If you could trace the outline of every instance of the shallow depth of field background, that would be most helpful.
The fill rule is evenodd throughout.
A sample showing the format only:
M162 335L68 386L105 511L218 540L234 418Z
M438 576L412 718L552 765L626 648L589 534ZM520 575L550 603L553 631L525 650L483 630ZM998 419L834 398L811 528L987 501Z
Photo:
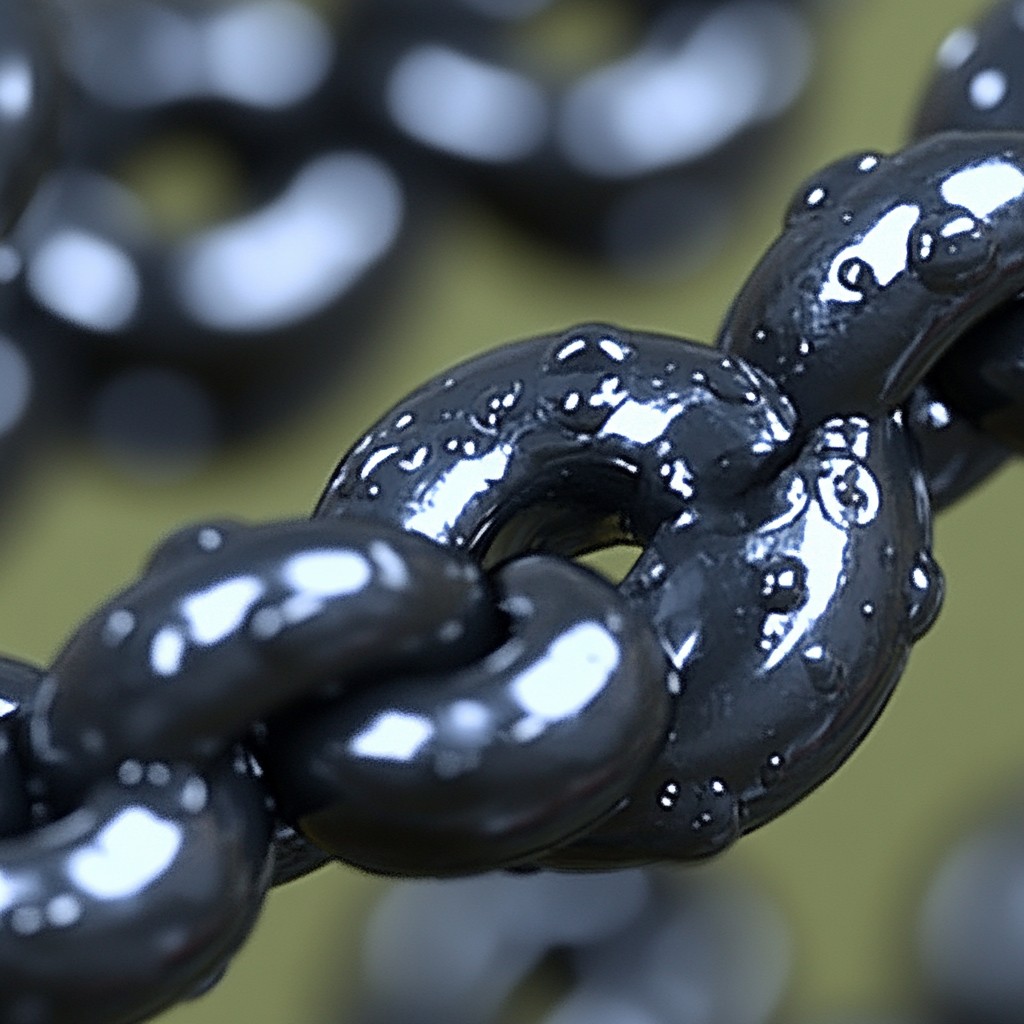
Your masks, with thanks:
M774 153L749 163L749 182L721 251L696 275L671 270L655 281L625 280L574 262L513 230L496 215L471 202L452 210L357 344L362 353L349 372L284 427L214 459L196 477L148 484L120 475L85 445L53 453L34 467L1 534L0 650L44 664L80 617L133 577L151 545L178 524L205 517L269 518L306 515L337 459L372 421L415 385L445 366L504 341L595 318L709 341L746 272L773 235L790 192L814 168L850 150L899 147L937 45L949 30L979 10L977 0L830 0L817 16L821 44L812 90ZM912 923L925 871L956 830L1024 782L1021 606L1024 552L1020 537L1024 473L1015 465L937 522L935 551L949 584L945 609L932 633L921 643L891 705L865 744L836 777L784 818L743 841L726 859L729 868L760 879L785 904L795 930L796 964L785 1017L793 1021L829 1011L906 1006ZM247 1021L251 1024L323 1024L346 1021L345 992L357 954L360 923L381 882L336 866L272 894L255 935L213 995L162 1017L165 1024Z

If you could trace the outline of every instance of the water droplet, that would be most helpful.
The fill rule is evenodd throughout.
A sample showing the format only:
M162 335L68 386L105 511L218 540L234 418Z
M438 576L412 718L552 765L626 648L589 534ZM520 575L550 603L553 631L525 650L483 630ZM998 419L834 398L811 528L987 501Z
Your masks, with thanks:
M841 263L837 272L838 279L841 285L851 291L862 294L866 294L876 288L876 280L873 269L867 261L859 257L851 257Z
M680 792L680 787L678 782L674 780L668 780L662 787L658 796L658 804L664 810L669 811L674 808L679 798Z
M691 376L692 383L705 389L716 398L721 401L733 404L751 404L757 401L761 391L761 383L749 371L745 365L739 365L731 359L724 359L710 365L704 370L697 370Z
M926 287L935 291L954 290L983 276L990 269L994 256L994 247L985 225L964 208L925 217L915 225L908 242L910 263L914 272Z
M940 611L944 595L944 579L941 570L928 551L922 550L917 556L910 572L907 591L909 626L911 638L917 640L931 627Z
M739 816L738 805L726 783L721 778L712 778L696 791L695 812L690 820L691 832L701 833L703 842L713 849L718 850L732 842L739 835Z
M499 432L515 407L522 393L523 386L521 381L515 381L506 386L494 387L484 392L477 401L470 412L470 420L481 432L493 435Z
M804 205L808 208L813 209L822 205L826 200L828 196L827 190L818 184L809 189L806 193L804 199Z
M820 437L814 450L819 454L830 452L844 452L857 459L867 459L870 451L870 427L868 421L860 417L847 417L828 420L822 425Z
M634 353L633 347L626 343L610 326L598 324L580 326L563 336L554 346L543 363L544 372L557 375L600 372L604 368L629 361Z
M763 606L771 612L789 613L802 606L807 600L807 566L795 557L786 557L770 563L765 567L762 575L760 592Z
M115 609L109 614L102 631L102 642L111 647L119 646L135 630L136 624L135 615L127 609Z
M881 503L879 486L870 470L862 464L849 459L839 458L822 459L817 487L820 503L828 518L839 527L869 525L877 516Z
M784 774L785 764L785 759L781 754L776 752L771 754L766 760L760 771L760 779L763 786L767 789L771 788L779 782Z
M844 684L846 676L846 668L835 659L829 651L822 646L816 644L805 649L802 653L802 658L807 670L809 680L814 689L820 693L828 695L834 694L840 690Z

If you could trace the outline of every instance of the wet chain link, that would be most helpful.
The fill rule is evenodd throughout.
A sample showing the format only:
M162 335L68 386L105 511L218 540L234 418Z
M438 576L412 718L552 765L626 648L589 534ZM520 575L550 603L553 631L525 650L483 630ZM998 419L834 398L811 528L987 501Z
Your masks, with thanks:
M1024 356L1013 322L1024 286L1024 135L983 112L941 98L969 91L972 54L941 72L924 104L916 142L896 155L855 154L813 175L797 193L781 233L731 306L715 347L595 323L503 347L438 376L389 411L341 461L310 520L253 525L209 521L164 540L133 583L82 624L46 671L11 660L0 661L0 1022L134 1022L209 987L254 923L267 888L336 858L380 874L439 876L548 866L581 870L709 856L778 815L827 778L857 745L888 700L914 642L930 627L941 605L943 579L931 555L931 513L975 485L1024 442L1017 380ZM617 587L571 559L619 542L639 546L641 556ZM1001 4L974 36L990 61L1003 54L1015 5Z

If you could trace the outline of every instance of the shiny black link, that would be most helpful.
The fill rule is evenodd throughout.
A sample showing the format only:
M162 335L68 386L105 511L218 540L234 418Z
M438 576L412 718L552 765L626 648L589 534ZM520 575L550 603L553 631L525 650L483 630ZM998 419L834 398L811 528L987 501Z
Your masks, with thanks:
M940 511L972 490L1005 464L1013 452L937 395L926 379L913 392L904 410L907 425L919 448L921 461L933 511ZM958 353L971 351L971 335L987 332L987 326L1004 312L1016 307L1008 306L984 321L955 344L948 359L957 358Z
M941 603L942 578L930 555L930 510L916 454L901 415L833 419L804 435L787 399L744 360L683 341L589 325L491 353L442 375L394 408L342 461L318 508L319 515L371 514L490 559L538 549L568 556L625 539L646 547L620 590L654 627L681 687L668 745L622 811L581 841L542 859L574 868L708 855L775 816L829 776L855 747L891 693L913 641L929 627Z
M811 177L799 193L784 230L742 287L720 332L718 346L757 365L774 378L792 400L803 423L810 428L836 415L875 417L905 402L929 369L971 326L1024 289L1024 135L1007 132L938 135L885 158L871 152L847 158Z
M912 132L916 139L952 130L977 131L1021 130L1024 126L1024 19L1019 4L1011 0L999 0L989 4L972 25L962 27L950 34L939 48L934 73L916 109Z
M1009 451L997 438L1020 452L1023 435L1011 407L1020 403L1015 393L1015 362L1020 359L1020 345L1016 343L1022 324L1019 302L1004 306L967 331L928 376L931 389L941 394L948 414L940 416L943 424L939 436L926 437L915 426L933 491L935 472L928 466L940 460L946 464L943 476L957 480L956 495L971 489L1001 465ZM913 134L917 138L948 130L1024 130L1024 28L1018 4L1008 2L994 3L975 25L954 30L938 49L937 69L916 113ZM949 461L933 452L933 448L949 452ZM938 508L947 503L939 498Z
M24 767L18 728L31 713L46 677L41 669L6 658L0 660L0 954L4 983L0 1006L1 1024L133 1024L199 991L222 972L255 923L270 879L275 855L270 844L272 820L250 756L239 748L203 770L159 760L125 760L115 772L89 787L80 806L51 821L46 807L34 798L32 782Z
M561 559L533 555L507 564L495 573L500 607L509 618L509 637L503 645L469 667L443 673L373 680L336 700L316 702L284 714L269 725L267 745L258 753L284 818L296 821L304 834L338 858L374 872L407 876L468 874L519 862L572 837L616 809L666 742L676 681L645 621L601 577Z
M943 579L930 554L931 516L914 445L897 413L871 422L858 418L831 420L812 434L796 461L771 482L714 516L683 518L663 526L621 585L621 592L653 625L682 682L669 744L633 792L629 806L577 842L542 859L547 865L577 868L711 855L784 811L827 778L855 748L877 717L901 674L912 644L930 627L942 603Z
M223 968L247 936L260 909L270 876L270 817L261 788L251 776L247 758L240 755L200 773L190 767L158 761L125 761L116 776L94 785L82 806L66 817L22 835L0 839L0 962L3 966L3 995L0 999L0 1023L13 1024L34 1021L55 1024L129 1024L149 1017L187 997Z
M919 137L941 130L985 131L990 130L1024 130L1024 21L1019 4L1004 1L993 6L970 27L963 27L949 36L939 51L936 71L917 112L914 130ZM1024 382L1021 369L1024 364L1024 310L1018 301L1001 308L966 333L929 376L933 387L959 416L965 416L983 432L1019 453L1024 451Z
M388 412L341 461L318 505L318 516L367 516L469 551L486 562L534 549L571 556L624 540L644 543L663 522L694 509L725 504L795 455L795 416L788 400L765 374L697 343L589 323L560 334L530 339L494 350L436 377Z
M6 234L27 202L54 153L56 137L56 113L59 90L53 41L39 0L7 0L0 9L0 61L6 95L10 97L0 108L0 235Z
M53 663L34 707L29 731L34 774L44 784L47 798L62 808L74 803L88 783L128 760L171 759L204 764L246 733L253 722L304 696L338 692L349 680L371 673L452 668L474 660L496 644L503 634L486 582L472 563L420 538L355 519L287 522L256 526L220 522L186 528L157 549L141 579L107 603L78 629Z

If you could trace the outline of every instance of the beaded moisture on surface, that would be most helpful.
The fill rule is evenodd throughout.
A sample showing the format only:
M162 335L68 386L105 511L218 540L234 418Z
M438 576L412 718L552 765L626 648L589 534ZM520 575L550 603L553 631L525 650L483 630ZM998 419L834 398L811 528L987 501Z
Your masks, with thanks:
M872 482L882 475L877 466L871 465L868 461L872 456L878 454L876 450L878 446L889 452L894 451L900 446L895 442L879 445L861 443L856 439L864 434L856 430L840 430L834 439L826 435L813 444L806 456L814 465L813 459L829 459L838 463L845 461L855 464L832 467L838 471L835 479L825 476L826 486L835 488L836 510L840 518L850 526L850 536L857 537L854 525L867 527L876 520L871 514L872 504L870 500ZM261 642L279 639L287 646L290 636L296 635L302 637L301 633L290 633L290 629L305 621L302 617L295 615L296 603L287 603L298 594L302 599L297 603L300 608L304 602L307 609L310 602L317 605L316 611L322 610L317 603L334 605L334 599L344 596L337 589L340 585L336 581L332 586L336 589L329 593L324 593L324 584L310 583L307 577L299 572L299 576L305 589L295 587L293 577L294 559L302 555L303 551L285 550L277 561L270 560L265 567L266 575L259 582L261 586L272 576L275 581L284 582L291 588L283 591L262 589L258 600L267 597L267 603L258 607L250 602L250 598L240 592L231 592L232 608L244 610L247 615L250 611L270 612L259 616L260 627L254 631L256 639ZM530 520L533 511L530 506L531 498L530 494L524 494L520 509L526 518L516 524L519 528L518 538L514 530L510 537L507 530L501 540L506 545L506 551L515 551L518 544L526 548L537 546L537 530L546 531L548 536L556 546L568 548L581 544L589 544L592 538L587 536L587 530L611 529L601 537L616 537L615 528L626 532L627 525L633 531L626 535L632 539L642 539L643 524L638 522L620 522L614 529L606 524L581 523L583 537L573 532L573 524L564 519L546 522L535 516ZM158 636L163 637L162 642L150 650L159 649L160 656L155 660L151 659L151 668L158 670L166 670L175 664L175 659L186 654L191 655L191 645L197 649L207 646L203 640L209 640L209 631L204 627L197 627L190 620L184 623L177 621L173 615L165 622L159 616L149 617L142 616L144 620L135 636L143 636L147 642L155 641ZM121 780L124 784L136 785L143 784L169 787L166 792L172 796L177 795L192 809L194 814L198 806L196 799L197 787L194 783L196 777L190 775L183 778L180 783L180 794L178 788L178 782L173 782L168 778L146 779L142 778L133 780L131 766L126 769L127 777ZM791 574L795 581L800 574L796 566L788 567L772 567L770 572L773 583L760 582L763 590L766 586L769 592L768 596L774 600L773 594L781 601L785 598L781 591L799 593L800 587L791 586ZM196 595L205 594L209 588L201 581L191 575L185 541L176 550L173 546L170 550L182 573L185 586L194 589L188 592ZM116 612L130 610L118 604L109 608L101 623L110 626L107 637L127 639L132 634L132 630L127 629L129 622L125 615L115 615ZM958 266L954 265L949 272L940 274L940 285L944 287L953 286L953 291L961 290L966 292L973 284L971 273L963 274ZM729 822L736 814L738 810L728 793L730 787L723 782L724 788L716 784L711 785L711 796L725 798L720 801L723 821ZM69 648L67 678L74 678L74 670L83 666L87 668L89 663L88 642L82 641L81 653L75 653L75 640ZM922 493L921 483L916 480L915 472L911 470L903 474L895 473L893 479L886 478L887 483L891 482L893 487L909 487L910 493L920 497ZM625 352L633 342L634 335L630 333L616 333L601 329L599 341L610 342L609 348L617 345ZM608 408L602 408L600 402L590 408L598 410L603 418L588 429L599 434L617 411L617 407L611 406L612 392L605 394L614 413L609 412ZM46 729L43 724L34 730L37 735L33 742L33 747L40 762L48 759L42 755L50 753L47 743ZM68 901L63 901L52 905L52 920L48 924L55 926L68 922ZM743 528L755 530L758 522L767 523L773 522L770 518L755 519L756 515L765 516L765 509L759 506L742 521ZM627 487L623 487L612 474L609 490L609 495L617 500L628 501L629 497L626 493ZM23 934L41 931L31 923L35 920L31 913L18 915ZM717 476L712 475L697 477L698 490L702 490L707 480L710 497L715 497ZM689 500L684 493L688 485L685 471L678 473L678 484L673 493L679 496L684 502ZM816 495L812 500L814 508L827 512L829 500L827 494L821 494L820 498ZM801 440L804 427L794 430L790 427L791 433L798 435L791 438L774 438L780 445ZM784 615L794 610L792 593L786 607L769 609L776 615ZM507 611L519 609L516 613L526 618L529 613L522 610L522 602L509 601ZM837 440L847 445L854 458L845 455L828 455L831 453L847 451L833 447ZM617 628L610 617L604 621L605 636L612 637ZM858 611L862 621L865 616L869 619L872 614L864 611L865 605L874 603L864 598L858 605ZM717 830L716 816L720 806L716 805L709 813L712 834ZM903 436L903 425L893 422L887 429L895 436ZM699 392L707 390L703 381L690 379L689 386ZM769 768L778 767L772 759L772 752L755 751L758 756L767 753L768 757L764 765ZM749 476L753 489L751 493L756 494L759 488L765 485L761 481ZM621 442L613 439L626 436L609 429L605 435L606 440L610 437L616 444ZM828 765L829 757L823 757L815 763L818 768L828 769L834 765ZM670 693L680 684L673 681L670 675L665 682ZM973 227L967 233L968 241L973 242L976 233L984 234ZM40 711L38 715L34 715L34 721L45 723L46 711ZM636 334L637 347L643 348L646 340L643 336ZM401 455L404 460L415 462L416 452ZM917 515L921 509L921 503L917 498L911 502ZM627 399L642 407L644 403L635 396L628 395ZM40 771L39 775L44 797L46 796L44 773ZM474 459L477 453L463 451L462 455L468 459ZM718 501L724 505L727 500L722 496L728 493L727 487L724 493L718 494ZM699 807L694 817L701 819L706 810ZM47 814L45 799L39 802L44 806L37 814ZM82 753L89 753L90 744L87 742L82 745ZM761 639L769 640L777 634L773 632L766 636L760 633ZM858 444L866 449L865 454L860 454L855 450ZM976 219L984 219L986 215L972 211ZM720 529L720 534L727 539L730 530ZM645 443L634 432L632 440L638 440L641 446ZM577 340L573 337L556 342L560 344ZM844 510L849 513L854 522L847 522ZM508 527L508 522L495 523L495 529L499 526ZM51 760L55 765L61 760L59 754ZM204 757L211 756L207 750L195 757ZM603 392L599 389L590 394L599 397ZM225 545L225 555L229 555L231 545ZM655 523L649 523L648 528L656 532ZM271 629L272 621L278 622L278 629ZM357 733L358 736L367 736L367 729ZM154 567L154 580L160 563L158 558L158 563ZM50 701L50 692L44 690L48 704ZM780 417L783 423L783 427L780 433L785 433L784 421L786 417ZM941 237L945 238L940 225L937 229ZM304 808L296 814L304 814L310 808ZM387 459L376 465L386 467ZM365 559L366 567L369 572L371 563ZM79 779L80 785L85 781L84 773ZM765 495L770 494L771 488L765 487ZM244 538L247 532L243 529L239 536ZM215 529L214 525L210 524L203 529ZM445 760L445 764L454 764L450 758ZM598 617L588 621L598 624ZM181 600L179 595L170 599L176 601ZM856 523L858 517L868 521ZM537 462L538 468L546 465L542 462ZM59 774L59 768L53 768L54 774ZM932 402L927 408L931 410L935 408ZM52 706L56 709L60 706L55 701ZM259 715L261 710L258 709L251 714ZM762 776L759 783L765 785L765 780ZM431 709L431 713L440 711L444 709ZM858 731L859 726L853 725L853 731ZM871 717L869 711L865 711L867 719ZM50 780L50 786L60 785ZM744 495L751 487L744 487ZM280 629L282 625L286 627L283 634ZM134 759L129 758L123 764L127 764ZM244 767L243 762L239 762L241 771ZM870 699L864 707L870 708ZM705 517L701 522L707 522L707 512ZM647 401L647 408L651 407L651 402ZM670 471L670 483L674 477ZM886 653L895 653L898 661L898 651ZM673 808L679 802L673 800ZM226 633L221 635L221 639L227 637ZM927 532L927 523L922 527ZM749 793L746 802L751 802ZM56 693L62 692L57 686ZM436 633L438 637L443 639L440 633ZM186 794L192 794L186 800ZM976 260L971 265L978 265ZM227 538L231 539L230 530ZM267 742L272 742L272 735ZM255 627L256 618L252 620ZM844 475L838 474L841 469ZM768 656L766 653L757 656ZM356 715L356 726L359 721ZM850 501L842 501L844 497ZM203 551L210 553L205 547ZM681 807L686 810L685 803ZM920 545L915 550L921 550ZM367 749L365 743L362 749ZM772 773L768 771L769 779ZM885 692L884 685L881 692ZM513 596L510 590L509 597ZM726 835L730 834L727 828ZM460 777L457 772L455 777ZM256 737L262 739L267 737Z

